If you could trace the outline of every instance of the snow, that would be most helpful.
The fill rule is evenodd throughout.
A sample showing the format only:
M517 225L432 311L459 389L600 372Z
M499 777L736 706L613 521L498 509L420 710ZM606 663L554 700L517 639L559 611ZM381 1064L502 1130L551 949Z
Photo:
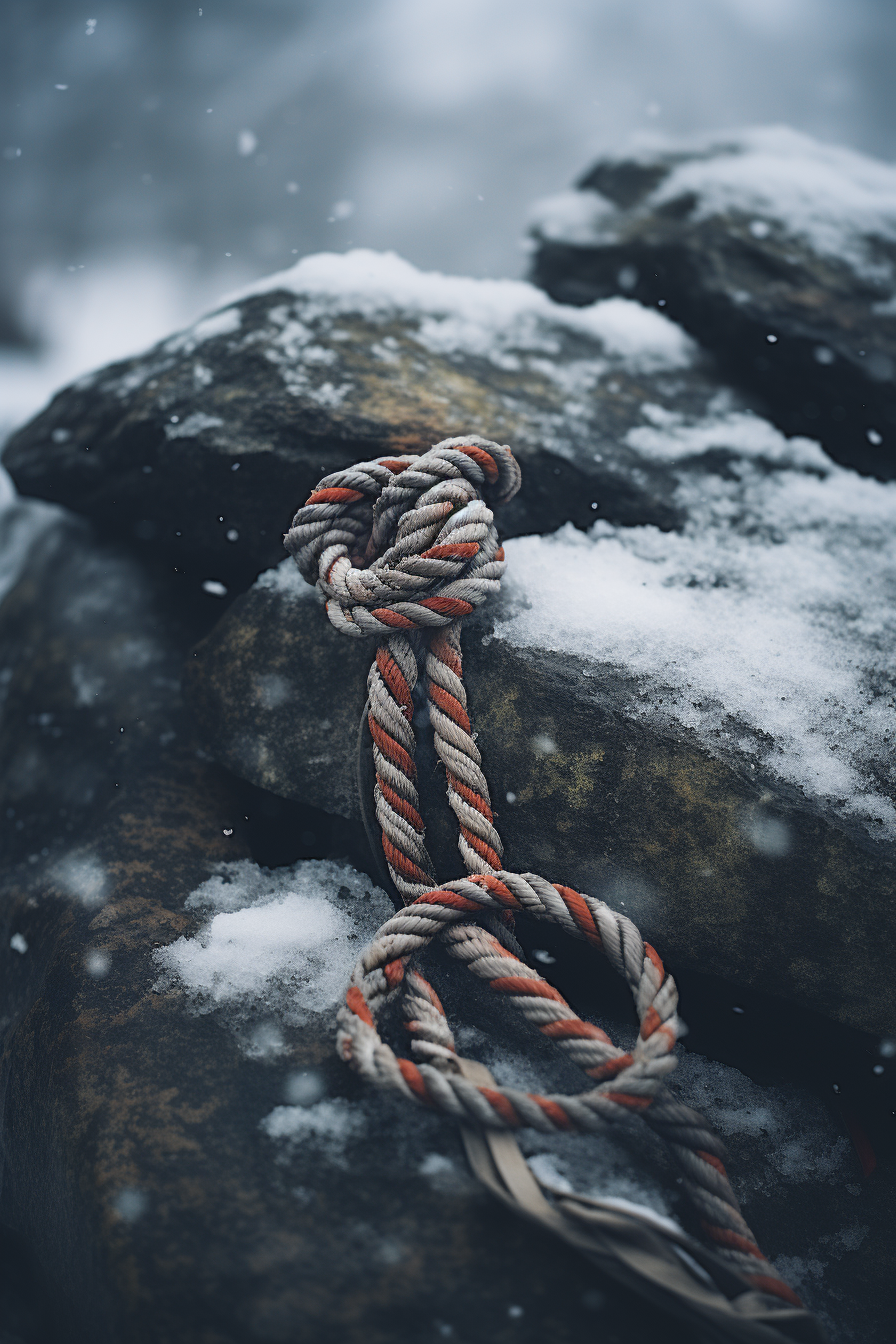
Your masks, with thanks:
M290 597L291 600L300 601L320 600L318 590L303 579L293 558L288 557L277 565L262 572L256 582L255 587Z
M759 239L780 233L803 240L821 255L843 259L868 279L893 281L892 268L870 253L866 240L873 237L896 243L896 167L852 150L820 142L785 125L748 128L720 138L717 134L680 139L640 138L622 158L645 164L670 163L670 172L630 213L635 217L647 216L665 204L692 193L697 203L688 218L696 221L727 213L762 217L751 221L750 232ZM614 212L597 193L566 192L538 203L531 218L536 231L546 238L582 245L606 241L614 233Z
M203 412L194 412L181 422L165 424L164 429L166 439L189 438L195 437L204 430L220 427L225 423L220 417L209 415Z
M310 1106L278 1106L260 1121L260 1128L270 1139L282 1141L287 1148L312 1143L319 1148L330 1163L342 1164L345 1160L345 1149L348 1141L364 1132L367 1118L362 1108L341 1098L321 1100Z
M50 876L66 895L78 901L89 910L94 910L105 904L108 888L108 881L106 871L99 857L88 852L66 854L56 862L51 871Z
M580 309L557 304L529 283L515 280L480 280L421 271L393 253L356 249L343 254L323 253L307 257L288 270L266 277L229 297L232 304L256 295L286 291L302 299L302 321L293 320L278 338L295 361L296 352L312 340L307 324L318 318L357 314L372 322L394 315L418 320L420 342L435 353L476 355L508 368L518 367L517 350L556 355L562 337L575 336L601 345L606 355L625 363L634 373L686 368L694 359L695 347L681 329L660 314L624 298L611 298Z
M57 507L36 501L23 501L18 498L7 472L0 465L0 603L11 588L17 583L32 546L38 539L60 516L60 511Z
M258 1028L274 1022L294 1026L333 1012L343 995L353 965L363 945L392 913L391 901L364 876L345 865L330 861L308 860L280 870L265 870L247 859L219 865L212 876L187 899L187 908L205 915L199 931L156 951L154 958L163 973L157 987L181 987L197 1013L223 1009L249 1054L255 1057L282 1053L282 1035L258 1036Z
M475 1198L483 1195L458 1151L452 1127L441 1118L367 1088L350 1100L329 1092L328 1081L338 1076L335 1053L323 1063L318 1048L335 1037L335 1014L357 956L393 908L387 898L347 864L315 860L272 871L243 860L219 865L185 902L202 919L197 932L153 953L161 972L156 991L182 991L188 1012L213 1013L234 1033L243 1053L281 1071L282 1102L254 1118L262 1148L290 1181L297 1200L310 1205L319 1187L312 1174L322 1166L349 1172L378 1159L405 1179L420 1176L440 1198ZM778 1268L809 1287L812 1303L825 1307L831 1299L825 1269L865 1237L853 1151L820 1099L790 1085L760 1086L736 1069L682 1049L671 1089L706 1114L725 1139L736 1193L747 1201L791 1201L820 1186L845 1187L856 1199L856 1212L832 1231L828 1223L810 1247L786 1232ZM593 1135L521 1133L517 1136L533 1174L555 1193L574 1191L678 1231L680 1184L665 1146L636 1116ZM434 984L445 1003L461 1053L484 1061L500 1084L543 1093L581 1091L583 1077L552 1043L514 1016L460 966L441 963ZM298 1069L286 1058L290 1040L299 1041L316 1064ZM634 1032L632 1023L601 1020L600 1025L625 1046ZM277 1045L260 1049L260 1034Z
M678 1053L679 1061L672 1088L685 1101L699 1109L730 1146L750 1158L748 1175L746 1162L730 1167L740 1197L761 1192L772 1194L782 1186L812 1182L843 1186L854 1173L855 1158L849 1141L839 1131L826 1106L810 1094L792 1086L759 1086L736 1068L713 1061L680 1047Z
M818 446L805 439L786 440L758 417L728 413L689 423L658 408L644 407L649 424L630 431L628 441L641 452L678 466L677 498L689 517L682 531L663 533L653 526L621 527L599 520L587 535L568 525L552 536L519 538L506 543L508 566L494 633L518 648L546 650L585 659L585 675L599 678L607 667L619 668L639 684L627 711L632 718L685 728L714 753L734 753L748 766L787 783L838 815L857 819L876 837L896 835L896 812L891 797L894 730L892 668L896 639L896 486L863 478L826 460ZM724 474L701 469L701 453L724 448L728 461ZM766 849L782 848L781 837L770 835Z

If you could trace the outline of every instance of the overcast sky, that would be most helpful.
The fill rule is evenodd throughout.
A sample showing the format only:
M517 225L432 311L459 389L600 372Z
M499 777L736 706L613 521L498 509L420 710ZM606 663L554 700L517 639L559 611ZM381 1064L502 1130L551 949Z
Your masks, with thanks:
M100 326L130 321L142 331L186 316L242 280L282 267L306 252L359 245L395 249L419 265L475 275L521 275L526 265L520 242L529 203L568 185L602 151L620 148L631 134L651 130L674 134L777 121L886 158L896 158L896 4L891 0L309 0L120 0L87 8L64 0L6 0L0 68L0 334L11 340L17 324L38 335L76 321L91 302L108 312Z

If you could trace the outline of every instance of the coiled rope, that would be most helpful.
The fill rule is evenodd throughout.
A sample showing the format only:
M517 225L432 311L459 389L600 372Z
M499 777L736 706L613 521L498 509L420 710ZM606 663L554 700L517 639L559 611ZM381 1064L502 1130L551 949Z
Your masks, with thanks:
M388 871L407 906L385 923L357 962L339 1019L338 1049L360 1076L461 1121L474 1168L498 1193L575 1244L610 1232L617 1242L646 1237L662 1272L638 1262L633 1276L662 1281L666 1297L685 1297L727 1337L755 1341L788 1338L823 1340L817 1324L759 1249L727 1178L722 1142L701 1115L675 1098L665 1086L680 1028L676 983L632 922L600 901L531 873L508 872L467 710L459 634L460 622L498 588L505 564L490 506L510 500L520 486L520 470L509 448L471 435L444 441L420 456L387 457L329 475L318 484L284 538L305 579L323 592L330 621L344 634L379 638L368 680L368 716L376 778L374 799ZM590 1132L635 1111L668 1143L712 1256L696 1253L693 1239L680 1239L715 1283L712 1292L650 1231L592 1201L571 1197L549 1205L521 1158L487 1136L519 1129ZM531 1093L497 1085L482 1066L460 1059L438 995L410 960L436 938L584 1071L589 1087L576 1095ZM560 994L526 963L511 928L516 911L549 921L603 953L630 987L640 1028L634 1048L622 1051L599 1027L578 1017ZM416 781L412 696L422 664L437 755L445 766L449 803L459 823L459 848L469 877L439 886L426 845ZM413 1059L398 1056L378 1033L377 1020L386 1004L401 996Z

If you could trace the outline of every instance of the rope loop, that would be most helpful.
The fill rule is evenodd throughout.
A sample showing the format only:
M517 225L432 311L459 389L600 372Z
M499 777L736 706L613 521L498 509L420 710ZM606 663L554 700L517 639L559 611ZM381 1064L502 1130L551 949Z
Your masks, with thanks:
M422 455L378 459L326 476L297 513L284 541L306 579L324 592L330 622L346 634L380 639L369 674L367 715L375 769L374 803L387 865L406 906L383 925L356 964L339 1019L338 1048L344 1060L373 1083L491 1132L520 1129L592 1131L625 1115L638 1114L668 1143L708 1244L762 1299L802 1306L759 1249L727 1178L722 1142L699 1113L679 1102L665 1087L680 1029L675 981L632 922L599 900L533 874L508 871L466 703L459 622L498 588L505 564L490 505L511 499L520 486L520 471L510 449L474 435L445 440ZM576 1095L545 1095L475 1081L476 1067L456 1056L454 1039L438 995L410 961L436 938L584 1071L589 1085ZM556 924L605 955L630 988L640 1025L631 1050L620 1049L599 1026L579 1018L560 993L527 964L512 929L515 912ZM459 823L458 844L468 877L439 886L427 849L416 779L413 693L422 667L436 752L445 770L448 801ZM401 998L413 1058L401 1058L381 1037L376 1022L386 1004Z

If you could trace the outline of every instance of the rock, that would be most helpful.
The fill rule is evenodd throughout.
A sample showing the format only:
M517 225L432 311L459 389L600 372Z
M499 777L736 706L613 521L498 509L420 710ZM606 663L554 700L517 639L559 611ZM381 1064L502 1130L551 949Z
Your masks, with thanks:
M786 128L766 128L730 136L642 150L601 160L578 181L577 190L544 202L535 210L533 277L556 301L585 305L621 292L663 309L717 356L725 378L763 398L769 414L784 432L812 435L838 461L887 480L896 476L896 175L894 168L848 150L825 146Z
M457 1337L478 1343L545 1338L572 1344L598 1327L611 1344L665 1337L682 1344L694 1336L602 1278L575 1254L494 1204L468 1175L454 1128L441 1118L364 1089L333 1053L332 1012L347 965L390 905L363 875L329 862L269 872L244 859L220 863L228 848L218 830L228 802L202 765L146 780L125 805L113 805L94 840L111 880L100 908L72 901L40 871L26 867L5 883L3 909L28 951L0 950L14 1021L5 1032L4 1220L33 1243L62 1339L116 1344L330 1340L384 1343ZM734 1070L688 1055L682 1065L682 1092L723 1119L748 1217L812 1304L872 1344L887 1339L883 1285L891 1193L886 1181L860 1188L858 1162L820 1102L791 1088L758 1088ZM675 1183L664 1156L642 1126L591 1138L524 1136L524 1148L541 1177L680 1215ZM432 974L469 1050L488 1058L501 1079L529 1085L530 1071L551 1086L576 1086L554 1063L549 1044L512 1030L460 968L436 963Z
M98 545L85 521L45 508L41 527L32 519L29 550L20 557L23 572L0 609L0 645L3 649L0 754L4 762L0 799L4 810L0 846L7 862L54 857L76 845L114 799L145 772L161 770L173 751L179 751L187 729L179 696L180 666L191 641L211 624L212 601L198 602L169 579L161 584L114 547Z
M598 523L588 537L570 528L551 539L523 538L507 544L508 572L501 602L470 618L465 640L467 689L510 867L534 871L602 897L631 915L676 970L693 969L781 997L868 1032L889 1033L894 1028L886 949L893 934L896 815L892 769L892 687L886 671L896 634L887 612L894 556L896 490L832 465L808 440L786 441L758 417L727 417L691 425L659 415L640 445L665 461L678 480L674 500L687 520L680 534ZM338 634L288 559L239 599L189 660L186 691L208 750L234 773L284 797L359 817L356 746L370 646ZM443 880L460 872L442 780L430 756L420 771L437 872Z
M44 533L0 612L0 641L13 660L2 731L7 762L5 859L0 894L0 1093L3 1097L0 1220L38 1266L40 1302L54 1325L33 1344L53 1338L109 1344L338 1340L438 1339L451 1328L473 1341L519 1339L518 1304L528 1330L573 1344L597 1318L612 1341L653 1338L663 1319L490 1201L465 1172L457 1134L438 1120L367 1095L335 1055L332 1017L345 965L392 906L361 873L319 864L333 879L325 893L336 905L315 966L317 1009L306 1018L284 1011L302 983L301 964L286 966L288 991L273 1003L222 1003L216 1016L171 975L173 948L208 943L208 907L187 899L249 872L255 894L278 879L245 858L248 837L237 783L197 752L180 700L177 666L208 618L169 580L151 579L129 558L92 540L85 523L62 516ZM326 1103L305 1115L297 1074L326 1092ZM343 823L333 845L352 849L352 829ZM302 865L281 878L295 889ZM664 1324L671 1339L685 1341L686 1333Z
M10 439L3 460L21 493L58 501L90 517L103 532L127 537L199 583L244 585L281 557L281 539L294 510L321 476L344 465L386 453L415 452L456 433L477 432L514 444L527 472L529 491L508 507L503 523L508 535L552 530L566 521L588 527L596 513L623 524L678 525L665 464L642 456L627 437L645 422L644 404L693 418L725 398L707 362L677 327L629 300L616 298L581 313L554 303L523 282L470 280L423 274L394 256L358 253L308 258L145 354L102 370L58 394L44 412Z

